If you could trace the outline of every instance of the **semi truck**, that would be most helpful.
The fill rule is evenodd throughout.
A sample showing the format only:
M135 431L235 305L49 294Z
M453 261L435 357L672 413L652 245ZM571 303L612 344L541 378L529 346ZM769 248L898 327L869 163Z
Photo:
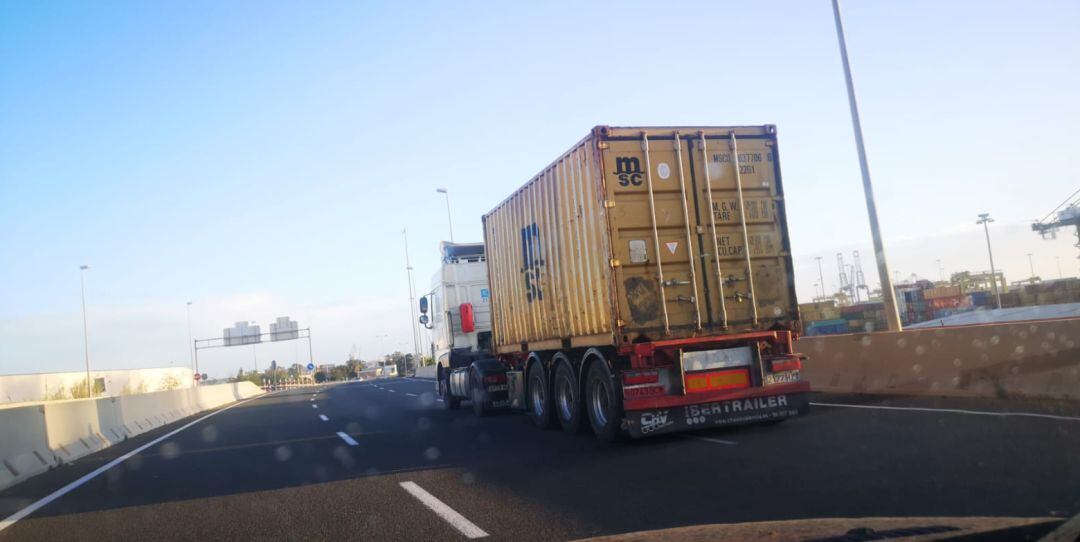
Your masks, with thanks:
M525 410L538 428L557 426L570 433L590 431L604 441L718 426L781 421L809 411L809 385L799 374L806 357L793 349L800 326L775 126L721 127L598 127L482 217L484 243L441 245L442 262L429 294L420 299L421 322L432 331L431 353L437 364L435 390L444 408L455 409L468 402L477 416L502 408Z

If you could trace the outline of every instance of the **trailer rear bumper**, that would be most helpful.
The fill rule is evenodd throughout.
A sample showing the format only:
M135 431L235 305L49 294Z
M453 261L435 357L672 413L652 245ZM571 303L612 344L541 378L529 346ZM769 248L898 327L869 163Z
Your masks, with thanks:
M726 394L699 394L658 398L638 402L658 403L645 408L631 409L628 403L623 422L624 429L634 438L705 428L757 423L784 419L809 413L809 382L798 382L790 384L748 389Z

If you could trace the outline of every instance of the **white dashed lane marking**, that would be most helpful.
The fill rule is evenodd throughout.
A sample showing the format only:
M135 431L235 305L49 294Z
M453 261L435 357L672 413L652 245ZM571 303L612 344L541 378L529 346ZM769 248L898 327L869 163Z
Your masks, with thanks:
M406 481L398 484L404 489L469 539L481 538L489 536L486 532L412 481Z
M322 421L329 421L329 418L325 415L320 414L319 417Z
M344 441L351 446L357 446L358 442L354 440L351 436L343 432L339 432L335 433Z

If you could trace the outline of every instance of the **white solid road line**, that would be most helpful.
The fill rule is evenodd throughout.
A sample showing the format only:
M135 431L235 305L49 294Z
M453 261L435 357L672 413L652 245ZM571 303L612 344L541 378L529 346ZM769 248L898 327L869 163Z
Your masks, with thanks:
M322 421L329 421L329 418L325 415L320 414L319 417Z
M343 432L339 432L335 433L350 446L357 446L358 442L349 435Z
M903 407L868 405L862 405L827 403L811 402L810 404L814 406L865 409L884 410L932 412L1007 417L1024 417L1072 421L1080 421L1080 417L1075 417L1045 414L1020 412L1005 412L983 411L960 409L949 409L918 407Z
M407 481L398 483L403 488L468 538L482 538L490 535L484 531L457 512L413 482Z
M171 437L182 431L226 410L269 394L243 400L210 413L198 419L188 423L125 454L96 469L13 514L0 522L0 532L43 507L56 500L110 469L139 453Z
M734 441L725 440L705 437L692 437L694 439L713 443L729 445L737 445L738 443Z

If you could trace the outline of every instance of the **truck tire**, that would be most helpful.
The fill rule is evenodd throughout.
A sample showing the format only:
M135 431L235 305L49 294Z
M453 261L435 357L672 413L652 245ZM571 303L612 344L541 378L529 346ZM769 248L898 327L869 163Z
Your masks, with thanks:
M483 417L487 414L489 410L484 400L484 393L482 379L474 372L471 379L470 392L473 411L476 417Z
M564 361L559 363L556 369L552 388L554 412L563 430L571 434L577 434L581 432L584 425L582 421L582 403L579 383L575 373L569 363Z
M459 408L460 404L460 398L453 397L450 393L449 388L449 379L447 374L447 378L438 381L437 386L438 397L442 400L442 410L455 410Z
M526 402L529 410L529 416L535 426L541 429L546 429L552 426L552 405L550 389L543 365L539 362L534 362L528 372L528 381Z
M598 439L605 442L611 442L622 438L621 422L623 415L621 393L617 390L607 366L601 359L590 364L586 379L584 409L587 413L592 430Z

